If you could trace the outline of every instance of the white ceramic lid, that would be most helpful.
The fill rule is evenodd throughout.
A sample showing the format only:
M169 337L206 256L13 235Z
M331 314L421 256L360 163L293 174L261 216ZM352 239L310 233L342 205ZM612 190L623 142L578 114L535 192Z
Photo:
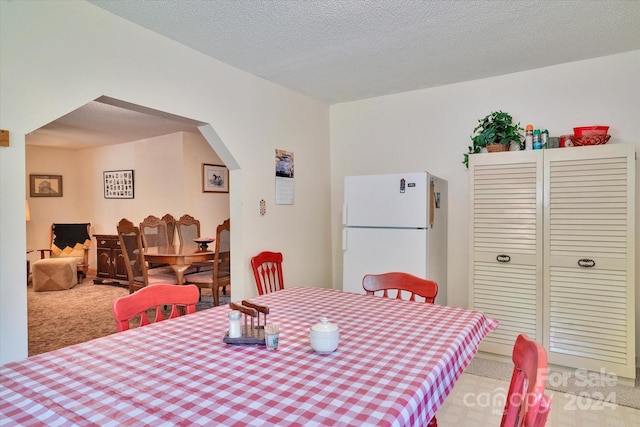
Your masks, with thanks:
M336 331L338 330L338 326L332 323L330 323L329 319L326 317L321 317L320 322L312 326L311 329L312 331L325 332L331 332Z

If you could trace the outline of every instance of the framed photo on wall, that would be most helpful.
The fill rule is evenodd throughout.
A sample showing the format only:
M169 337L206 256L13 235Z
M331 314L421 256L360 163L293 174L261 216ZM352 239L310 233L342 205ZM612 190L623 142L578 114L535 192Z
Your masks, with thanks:
M134 170L115 170L113 171L103 171L104 199L134 199Z
M210 192L217 193L229 193L229 173L227 167L223 165L203 164L202 167L202 185L204 193Z
M62 176L60 175L42 175L30 174L30 197L63 197Z

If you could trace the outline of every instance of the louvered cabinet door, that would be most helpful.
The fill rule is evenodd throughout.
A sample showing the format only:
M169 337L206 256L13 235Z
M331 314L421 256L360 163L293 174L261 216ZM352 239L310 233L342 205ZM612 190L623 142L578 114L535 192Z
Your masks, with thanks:
M470 156L470 284L470 306L500 321L498 328L486 337L480 348L483 351L511 356L516 337L523 332L533 339L541 340L542 322L542 180L542 150L483 154Z
M634 209L635 165L633 146L629 144L610 145L552 150L545 150L544 163L545 186L544 193L544 270L545 304L544 315L545 347L548 352L549 363L598 371L602 369L627 378L635 378L635 322Z

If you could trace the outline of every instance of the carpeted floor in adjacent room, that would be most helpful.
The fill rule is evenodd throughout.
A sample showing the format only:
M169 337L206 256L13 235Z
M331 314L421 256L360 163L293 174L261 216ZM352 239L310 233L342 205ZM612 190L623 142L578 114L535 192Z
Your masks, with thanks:
M62 291L34 292L32 286L28 286L28 354L31 356L108 335L116 332L111 306L114 300L119 297L128 294L128 289L124 287L93 284L93 276L87 276L82 283L75 286L71 289ZM210 291L205 289L202 293L202 299L197 307L198 311L212 307L213 299ZM229 303L229 296L221 297L221 304Z

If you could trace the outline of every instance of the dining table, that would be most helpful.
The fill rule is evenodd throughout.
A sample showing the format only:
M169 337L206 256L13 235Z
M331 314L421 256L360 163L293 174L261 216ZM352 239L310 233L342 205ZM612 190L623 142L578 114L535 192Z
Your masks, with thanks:
M266 323L279 325L279 342L276 350L267 350L264 345L235 345L222 342L228 329L229 306L219 306L5 364L0 369L0 425L147 426L207 425L244 426L424 426L432 419L477 351L480 343L497 325L497 321L480 312L463 308L352 293L326 288L296 287L252 298L251 302L270 307ZM338 349L330 354L316 354L310 346L310 328L324 316L339 328Z
M169 264L176 275L177 285L183 285L185 273L193 263L202 262L214 259L215 251L207 249L202 249L202 246L195 243L188 243L179 245L153 246L144 248L144 260L150 263Z

